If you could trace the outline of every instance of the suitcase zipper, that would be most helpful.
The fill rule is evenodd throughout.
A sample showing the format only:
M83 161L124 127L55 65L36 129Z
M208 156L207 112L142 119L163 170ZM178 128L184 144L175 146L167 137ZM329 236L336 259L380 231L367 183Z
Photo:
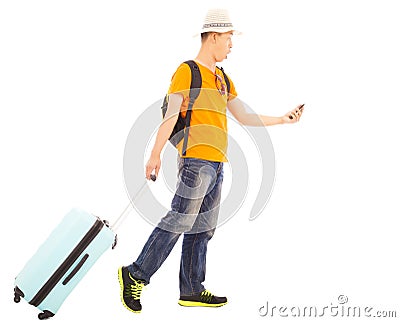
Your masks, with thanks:
M83 252L99 233L104 226L104 224L98 217L95 223L86 234L70 254L53 274L49 279L42 287L29 303L34 306L38 306L48 295L58 283L71 267Z

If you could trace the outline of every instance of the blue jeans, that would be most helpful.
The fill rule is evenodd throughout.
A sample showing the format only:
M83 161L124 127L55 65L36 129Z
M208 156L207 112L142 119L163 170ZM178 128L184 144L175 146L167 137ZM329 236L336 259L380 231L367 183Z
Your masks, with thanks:
M178 165L178 179L176 191L171 204L171 209L160 221L149 237L136 261L131 264L128 268L134 278L144 280L147 285L152 275L156 272L168 256L182 233L184 234L182 248L179 281L180 279L180 294L187 296L198 294L206 289L202 284L205 279L207 246L215 231L218 219L223 177L223 163L191 158L180 158Z

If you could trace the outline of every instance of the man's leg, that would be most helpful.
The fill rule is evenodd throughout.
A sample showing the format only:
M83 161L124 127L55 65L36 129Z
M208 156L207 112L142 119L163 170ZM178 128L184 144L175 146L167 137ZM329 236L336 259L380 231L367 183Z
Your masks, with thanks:
M204 198L215 175L211 168L203 161L198 161L195 159L181 159L179 166L179 170L177 190L171 204L171 210L163 217L158 225L153 231L144 246L142 251L135 262L129 266L120 268L119 272L121 288L121 297L124 305L132 311L137 312L141 311L140 296L141 288L150 282L150 278L159 268L168 256L179 237L182 233L191 230L199 212Z
M136 261L129 266L128 268L132 276L136 279L143 280L145 284L148 284L152 275L158 270L170 253L181 234L168 231L156 227L149 237Z
M161 220L150 236L138 258L133 264L129 266L129 271L134 278L144 280L146 284L150 282L150 278L158 269L169 255L173 247L181 234L192 230L202 206L204 197L210 189L209 187L215 180L215 170L208 166L207 161L199 161L195 159L181 159L179 166L179 180L177 185L177 189L171 204L171 210ZM215 195L215 188L213 190Z
M226 297L216 297L206 290L202 283L204 282L206 271L206 258L208 243L214 234L218 219L219 210L223 177L222 164L217 171L217 179L213 188L205 197L202 203L199 214L190 232L185 233L183 241L182 250L180 272L180 299L179 304L186 306L220 306L227 303Z
M206 265L206 257L208 242L213 236L215 229L209 230L209 231L191 234L189 233L184 234L184 237L182 245L182 250L179 279L180 281L180 292L181 296L194 295L199 294L205 290L205 288L202 283L205 281Z

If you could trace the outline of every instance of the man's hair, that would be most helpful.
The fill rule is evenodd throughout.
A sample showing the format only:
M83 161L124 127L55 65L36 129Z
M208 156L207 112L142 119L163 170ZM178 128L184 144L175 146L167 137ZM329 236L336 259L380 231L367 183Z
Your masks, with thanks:
M201 33L201 41L203 42L213 33L215 32L203 32L205 33Z

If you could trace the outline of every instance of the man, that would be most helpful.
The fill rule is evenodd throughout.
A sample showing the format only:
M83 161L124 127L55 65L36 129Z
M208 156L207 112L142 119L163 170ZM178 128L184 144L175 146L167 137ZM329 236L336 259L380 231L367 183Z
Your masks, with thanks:
M128 266L119 268L119 279L121 287L121 299L125 307L136 314L141 311L140 295L143 288L168 256L181 234L184 234L183 239L180 270L180 298L178 303L183 306L194 306L217 307L227 303L227 298L214 295L204 287L207 246L215 231L219 209L223 176L223 163L229 160L226 155L227 145L227 129L226 108L242 125L261 126L299 122L302 112L300 106L281 117L274 117L249 113L238 98L234 84L220 69L216 68L216 64L226 59L232 47L232 37L235 32L226 10L208 10L201 34L201 48L195 60L201 74L202 84L199 96L194 103L191 116L187 147L183 153L182 141L176 146L179 152L178 165L178 180L176 192L171 204L171 209L154 229L135 262ZM191 68L184 63L179 66L172 79L169 91L168 110L158 131L151 155L146 165L146 177L148 180L154 171L157 176L161 166L160 154L171 134L180 113L185 116L188 108L191 79Z

